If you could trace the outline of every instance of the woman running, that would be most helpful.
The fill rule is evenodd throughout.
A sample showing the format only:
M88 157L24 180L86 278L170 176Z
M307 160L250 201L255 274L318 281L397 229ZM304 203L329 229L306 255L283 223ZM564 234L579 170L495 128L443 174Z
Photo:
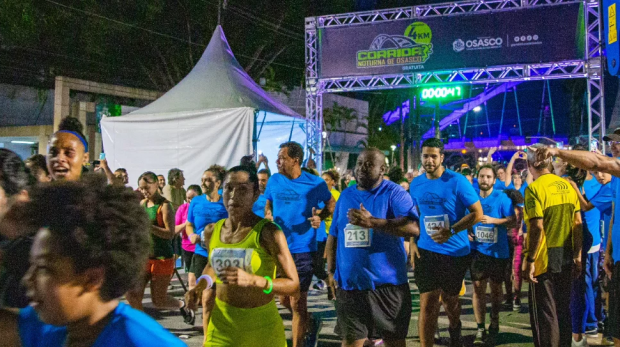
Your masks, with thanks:
M172 245L171 241L175 234L174 229L174 215L170 203L159 194L157 175L152 172L145 172L138 179L138 188L145 198L140 202L147 213L151 224L150 234L151 238L151 253L147 264L146 273L140 284L127 293L126 297L131 306L136 309L143 310L142 301L146 285L150 282L151 296L153 305L158 308L179 309L186 323L193 325L195 319L193 310L186 308L184 302L176 299L167 293L170 280L175 268Z
M299 282L297 272L283 232L273 223L256 215L252 211L253 204L259 196L258 178L254 168L238 166L230 170L226 175L224 191L224 200L229 217L207 226L204 233L204 243L210 253L209 262L198 282L196 287L186 294L188 302L194 302L203 290L215 291L216 297L212 310L208 316L209 321L205 344L209 347L222 346L282 347L286 345L283 323L274 300L274 295L299 296ZM275 278L277 267L279 276Z
M182 243L181 242L182 252L182 257L185 268L185 271L188 275L188 281L189 289L192 289L195 285L196 277L190 270L190 268L195 249L195 245L191 243L185 231L187 222L188 211L191 201L196 197L202 195L202 191L199 185L190 185L187 191L185 203L179 206L175 216L175 233L179 234L180 232Z
M27 288L30 305L18 311L0 310L0 345L29 347L118 346L149 347L154 346L180 347L185 345L151 318L118 300L136 281L135 273L141 270L147 260L149 249L149 220L132 191L119 187L107 185L104 177L92 176L77 182L56 182L33 190L31 201L25 206L29 220L38 231L30 255L30 267L23 282Z
M83 166L89 161L88 144L83 133L83 126L77 118L73 117L66 117L61 121L58 131L52 135L47 156L47 163L49 174L53 180L78 180L82 175Z

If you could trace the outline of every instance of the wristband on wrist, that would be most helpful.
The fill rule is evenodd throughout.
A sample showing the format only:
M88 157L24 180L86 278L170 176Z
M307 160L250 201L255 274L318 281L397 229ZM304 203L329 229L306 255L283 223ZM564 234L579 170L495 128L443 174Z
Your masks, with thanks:
M264 276L264 277L267 281L269 288L267 290L263 290L264 293L266 294L270 294L272 292L273 288L273 283L272 279L268 276Z
M201 279L205 279L206 282L207 280L207 285L205 289L210 289L213 285L213 279L208 275L201 275L196 281L196 285L198 285Z
M535 261L535 259L528 256L527 258L526 256L526 261L529 263L534 263Z

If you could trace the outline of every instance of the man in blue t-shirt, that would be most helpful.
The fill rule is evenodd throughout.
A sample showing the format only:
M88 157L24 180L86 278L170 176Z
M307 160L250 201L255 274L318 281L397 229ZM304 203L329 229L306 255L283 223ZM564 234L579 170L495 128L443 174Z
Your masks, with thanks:
M611 191L588 172L581 190L573 180L571 184L577 192L580 202L582 214L582 218L585 222L582 254L583 274L573 281L573 286L571 294L571 310L573 334L583 338L582 334L592 337L598 336L598 320L602 318L602 309L597 315L596 308L600 293L598 282L599 255L601 247L602 224L604 225L604 215L591 200L596 201L597 205L603 206L602 202L607 199L611 200ZM608 177L607 184L611 178L609 174L601 174ZM605 199L605 195L610 196Z
M458 297L465 274L471 262L469 240L466 232L483 218L483 211L477 193L465 177L444 167L444 146L441 140L433 138L424 141L422 145L422 161L426 174L419 176L412 181L410 191L415 206L417 207L420 221L420 235L419 240L412 239L410 255L414 261L416 282L420 292L419 332L422 346L433 346L441 299L450 322L449 331L452 345L461 345L461 326L460 317L461 309Z
M295 142L287 142L280 145L277 162L278 172L270 178L265 191L266 204L265 211L266 216L272 215L274 222L280 226L286 237L289 248L294 260L299 278L301 293L299 298L287 297L281 297L279 301L293 312L293 346L302 346L305 338L309 315L307 309L307 297L313 274L313 262L314 254L317 250L316 233L322 221L333 213L335 206L335 202L325 182L321 177L310 174L301 170L304 154L302 146ZM306 345L313 345L320 328L320 322L318 318L312 320L312 328L307 337ZM320 202L325 203L325 207L318 213Z
M611 148L614 158L591 152L583 151L571 151L554 148L542 148L537 150L537 160L542 161L550 157L557 157L579 168L587 170L604 172L612 175L611 185L614 203L620 196L620 160L616 157L620 156L620 129L616 129L613 134L604 137ZM606 273L612 279L608 285L609 294L608 311L608 321L605 325L606 330L609 329L607 333L612 337L616 345L620 345L620 216L620 204L615 202L612 218L612 226L609 231L610 234L607 241L607 246L603 266Z
M357 184L347 188L341 194L334 213L326 248L330 285L336 294L337 323L339 327L343 346L361 346L366 339L382 338L389 346L404 346L411 315L411 296L407 278L406 254L402 238L409 239L419 232L417 219L410 196L402 187L383 178L386 169L384 153L376 149L366 149L358 157L355 170Z
M481 221L469 230L472 250L472 262L470 271L474 286L473 304L475 317L478 327L474 345L494 345L494 341L499 331L499 314L502 302L502 285L505 275L505 270L510 263L509 244L507 226L513 224L516 219L513 205L509 197L502 191L493 189L497 178L495 168L491 165L484 165L479 169L478 180L480 191L479 195L484 215ZM488 329L489 335L487 336L485 328L487 282L491 288L491 322Z
M271 175L268 169L261 169L257 174L258 178L259 188L260 194L257 200L253 206L253 212L257 215L261 217L265 218L265 209L266 201L265 192L268 181ZM271 219L273 217L267 216Z

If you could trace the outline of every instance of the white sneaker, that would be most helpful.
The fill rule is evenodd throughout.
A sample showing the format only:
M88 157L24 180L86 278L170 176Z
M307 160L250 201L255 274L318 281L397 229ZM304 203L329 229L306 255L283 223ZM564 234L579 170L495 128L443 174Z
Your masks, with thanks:
M581 341L577 342L573 337L572 340L571 347L586 347L588 346L585 335L584 337L583 335Z

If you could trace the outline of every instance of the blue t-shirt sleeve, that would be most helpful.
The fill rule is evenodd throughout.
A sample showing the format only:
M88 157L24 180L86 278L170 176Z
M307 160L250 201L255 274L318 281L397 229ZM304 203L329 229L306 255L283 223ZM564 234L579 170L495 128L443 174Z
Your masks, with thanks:
M339 229L338 224L339 216L339 212L338 205L345 199L341 199L336 203L336 207L332 216L332 221L329 232L330 235L336 238L338 238Z
M265 199L271 202L273 202L271 188L275 183L272 181L278 177L276 175L269 180L265 189L265 194L264 192Z
M413 220L419 220L417 212L415 211L413 201L410 194L403 189L395 189L392 199L391 203L393 210L394 215L396 218L401 217L407 217Z
M609 184L604 186L598 191L596 195L594 195L590 201L598 210L604 211L611 208L611 203L613 200L614 190L610 189Z
M188 209L187 219L187 223L188 222L192 224L195 225L193 210L194 210L196 203L197 205L197 200L195 197L190 203L190 205Z
M507 217L514 216L515 214L514 207L512 203L512 202L508 196L504 196L502 200L501 211L503 217Z
M320 182L317 188L317 196L318 200L327 203L332 197L332 195L327 185L323 180L322 182Z
M472 185L467 180L464 176L458 175L458 181L456 187L456 194L458 199L462 202L465 207L468 207L475 203L479 201L479 197Z

